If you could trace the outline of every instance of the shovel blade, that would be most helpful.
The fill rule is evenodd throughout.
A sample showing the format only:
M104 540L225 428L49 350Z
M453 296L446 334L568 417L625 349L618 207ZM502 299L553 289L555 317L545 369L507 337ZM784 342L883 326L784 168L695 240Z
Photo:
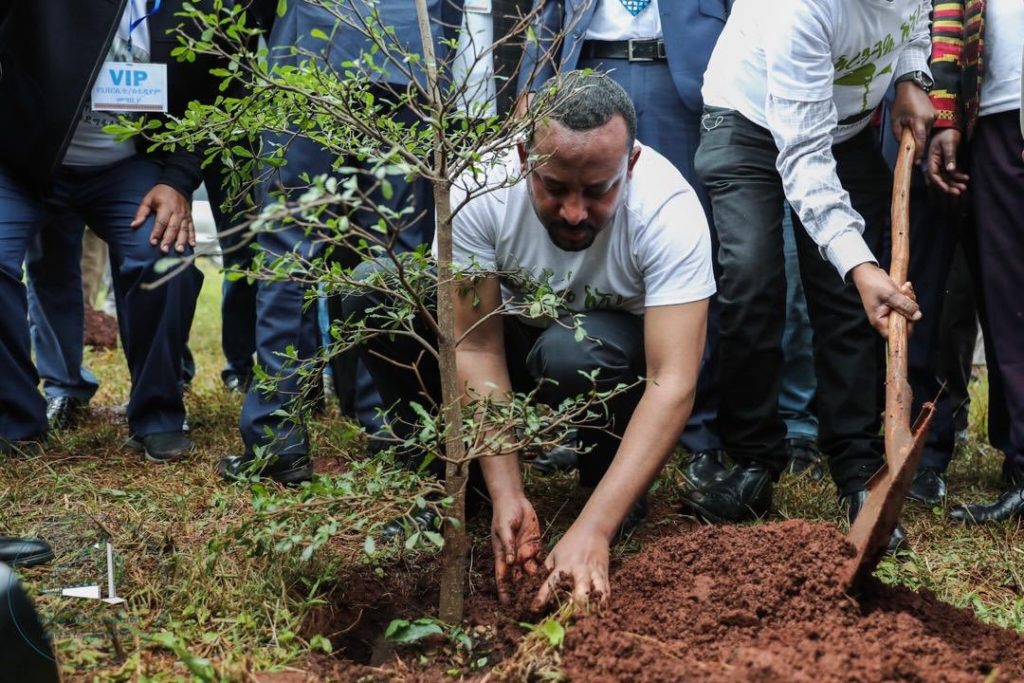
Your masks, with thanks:
M840 577L843 587L848 591L853 589L859 581L873 572L886 549L890 538L897 525L902 508L919 463L927 432L934 415L934 404L925 403L913 429L892 430L886 443L887 465L868 484L869 494L857 517L851 526L847 538L855 548L855 554L844 567Z

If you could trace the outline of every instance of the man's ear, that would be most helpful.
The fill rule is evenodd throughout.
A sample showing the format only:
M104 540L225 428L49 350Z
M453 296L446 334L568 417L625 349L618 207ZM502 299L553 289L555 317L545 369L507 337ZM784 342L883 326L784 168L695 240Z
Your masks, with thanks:
M641 153L641 149L640 145L634 145L634 146L630 153L628 162L627 171L630 178L633 170L633 169L639 158Z
M524 170L526 169L528 162L528 154L524 142L520 141L517 144L517 150L519 158L521 165Z

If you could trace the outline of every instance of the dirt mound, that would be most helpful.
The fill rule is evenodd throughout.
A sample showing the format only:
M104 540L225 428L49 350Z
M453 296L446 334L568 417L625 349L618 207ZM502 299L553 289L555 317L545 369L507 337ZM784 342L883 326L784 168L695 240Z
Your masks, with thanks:
M112 349L116 347L118 335L118 326L115 318L103 312L85 305L84 343L96 349Z
M588 681L865 681L949 681L1016 680L1024 674L1024 640L1012 632L979 623L971 613L945 605L927 593L916 594L875 584L857 602L840 591L836 578L839 566L853 551L832 526L796 521L750 527L707 527L652 542L638 555L626 558L614 573L612 604L605 614L581 617L567 634L561 662L571 680Z

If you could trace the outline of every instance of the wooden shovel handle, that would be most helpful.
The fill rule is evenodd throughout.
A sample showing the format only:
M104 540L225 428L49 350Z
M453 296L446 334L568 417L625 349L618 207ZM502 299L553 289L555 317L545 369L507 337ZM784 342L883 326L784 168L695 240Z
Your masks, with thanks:
M907 381L908 357L908 320L899 314L893 311L888 317L888 355L886 393L886 411L885 430L887 452L897 446L898 434L909 434L911 403L910 391ZM892 237L892 257L889 275L898 287L907 281L910 248L909 231L910 187L916 144L911 128L903 128L899 151L895 167L891 211Z

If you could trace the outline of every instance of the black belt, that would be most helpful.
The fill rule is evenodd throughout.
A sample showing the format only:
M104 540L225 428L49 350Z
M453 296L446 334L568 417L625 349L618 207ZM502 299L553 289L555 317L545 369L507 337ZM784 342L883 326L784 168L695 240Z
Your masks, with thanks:
M665 44L662 39L631 39L618 41L608 41L588 40L583 43L580 56L585 59L625 59L631 62L644 62L660 60L666 60Z

